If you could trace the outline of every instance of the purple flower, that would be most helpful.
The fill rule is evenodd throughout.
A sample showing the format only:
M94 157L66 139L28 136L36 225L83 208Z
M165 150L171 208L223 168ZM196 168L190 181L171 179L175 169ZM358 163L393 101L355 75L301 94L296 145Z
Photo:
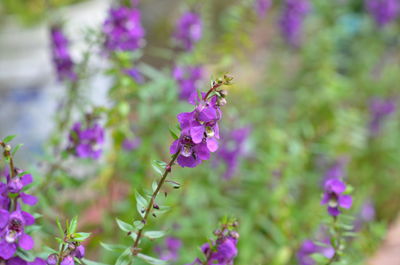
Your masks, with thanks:
M396 104L393 100L389 99L384 99L376 98L371 101L370 106L371 120L369 125L370 131L372 136L375 136L379 134L382 124L382 123L386 117L392 114L396 111Z
M265 16L267 12L271 6L272 5L272 1L270 0L255 0L254 4L255 10L259 17L261 18L265 17Z
M78 122L73 125L71 132L69 136L70 145L69 149L78 157L83 158L87 158L98 159L102 152L102 147L104 143L104 129L100 125L96 123L83 129L80 122Z
M76 258L81 259L85 256L85 247L83 245L79 245L74 251L73 253Z
M131 68L129 69L125 69L123 72L135 80L138 84L142 84L145 81L143 76L139 71L139 70L135 68Z
M368 11L374 18L378 26L382 27L393 21L398 17L400 9L400 1L398 0L365 0L365 4Z
M299 265L314 265L317 263L312 259L311 255L317 253L319 253L323 255L328 258L332 258L334 255L335 251L333 247L328 244L326 247L323 247L315 244L313 241L309 240L305 240L302 244L297 253L297 258ZM324 243L328 243L330 241L328 241Z
M0 209L8 210L10 208L11 200L9 197L9 194L13 194L16 199L20 199L24 204L31 205L35 205L37 202L37 198L24 192L21 192L22 188L32 183L33 179L31 174L25 174L21 176L16 175L12 179L9 173L6 177L6 183L0 182ZM18 174L22 173L21 169L16 171L17 175Z
M164 245L160 247L160 246L154 250L158 253L161 260L170 261L177 261L178 257L178 253L182 245L182 241L177 238L173 237L169 237L165 239L165 241Z
M176 40L185 50L190 51L193 49L195 43L201 39L202 35L202 24L201 17L197 13L191 12L185 12L180 18L177 22L176 27L174 34L174 37Z
M348 161L349 160L345 157L340 157L329 167L325 173L324 177L324 181L325 181L332 178L344 179L346 176L346 168Z
M34 217L29 214L29 213L18 210L10 213L6 210L0 210L0 257L6 260L11 258L16 253L17 247L19 247L24 250L29 250L33 248L34 242L32 238L24 232L24 227L34 224Z
M224 237L218 238L214 243L213 241L211 247L209 243L204 244L201 248L202 251L207 258L207 265L217 264L220 265L233 265L234 258L238 255L237 244L237 238L229 236ZM186 265L192 265L203 264L199 259L195 259L193 263Z
M359 231L361 228L363 224L373 221L375 218L375 209L373 204L372 201L368 200L366 201L365 201L361 207L360 211L357 216L357 218L354 223L354 229L355 231Z
M108 17L105 22L103 26L103 31L105 35L105 46L108 50L113 51L133 51L143 46L144 42L145 31L141 24L141 17L140 10L134 8L130 8L122 6L119 7L111 8L109 12Z
M187 100L189 103L194 105L198 100L198 94L197 89L198 83L202 78L203 74L203 70L202 66L198 65L196 66L176 66L173 71L173 78L177 81L180 88L179 97L182 100Z
M127 151L131 151L136 149L140 146L141 142L141 140L140 138L136 138L134 139L125 139L122 144L123 149Z
M208 160L210 156L210 152L214 152L218 149L219 129L217 122L221 118L222 114L219 108L216 104L216 96L213 96L211 100L206 102L202 102L198 104L193 112L188 112L182 113L177 116L180 127L182 131L179 139L175 140L170 147L171 154L179 153L177 160L178 164L184 167L194 167L201 163L204 160Z
M74 71L74 64L71 58L68 48L68 41L62 31L60 27L56 26L51 26L51 37L52 53L53 61L56 67L58 78L61 81L68 79L70 80L74 80L78 77Z
M250 132L250 128L245 127L243 128L235 129L226 137L223 138L225 139L222 143L217 153L219 160L222 160L226 165L226 170L224 174L224 179L230 179L235 173L238 166L239 161L238 161L240 157L244 154L244 144Z
M311 6L308 0L286 0L284 4L283 12L282 12L280 20L280 24L281 32L288 44L295 47L299 45L303 23L304 18L310 10Z
M321 204L328 204L328 213L332 216L338 216L340 213L339 207L342 208L349 209L352 204L352 197L349 195L344 195L346 188L346 184L337 178L331 178L326 181L324 188L325 190Z

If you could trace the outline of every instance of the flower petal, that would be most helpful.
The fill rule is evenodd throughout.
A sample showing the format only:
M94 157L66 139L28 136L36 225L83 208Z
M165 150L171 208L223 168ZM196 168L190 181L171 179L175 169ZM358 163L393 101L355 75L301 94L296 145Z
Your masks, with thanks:
M204 136L204 132L205 132L204 126L200 125L199 126L195 126L191 128L190 129L190 134L193 142L197 144L201 142Z
M20 196L23 202L28 205L32 205L31 206L36 204L38 200L35 196L24 193L20 193Z
M0 230L6 226L8 222L9 218L9 212L7 210L1 209L0 210Z
M25 250L29 250L33 248L34 244L32 237L26 234L22 234L18 242L18 246L23 249Z
M12 243L10 244L5 241L1 241L0 244L0 258L2 258L6 260L9 259L15 254L16 250L16 244Z
M339 206L343 208L348 209L351 207L352 203L352 197L349 195L341 195L343 196L339 196L338 200Z
M210 152L215 152L218 148L218 141L213 137L211 138L207 138L207 146Z

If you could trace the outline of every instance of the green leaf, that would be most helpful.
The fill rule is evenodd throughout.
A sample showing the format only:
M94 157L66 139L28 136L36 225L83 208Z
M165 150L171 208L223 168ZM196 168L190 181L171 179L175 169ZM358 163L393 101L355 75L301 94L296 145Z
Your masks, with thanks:
M72 238L73 237L75 241L80 242L81 242L87 239L91 234L92 233L80 232L78 233L76 233L72 234Z
M76 231L78 219L76 215L75 218L74 216L70 222L68 229L68 234L74 234Z
M59 230L60 236L60 237L64 237L65 235L64 236L64 231L60 222L58 218L57 217L56 222Z
M16 136L17 135L8 135L10 136L6 136L3 140L4 143L7 143L13 140Z
M166 167L168 165L165 162L156 160L153 160L152 165L153 168L158 174L163 175Z
M92 261L84 258L81 260L85 263L83 264L90 265L106 265L108 264Z
M144 233L144 237L145 236L151 239L155 239L160 238L164 236L165 236L166 233L163 231L147 231Z
M174 139L176 140L180 138L179 137L177 134L178 133L176 133L170 128L169 127L169 131L171 135L173 138Z
M13 157L16 153L24 144L20 143L22 144L17 144L19 145L15 146L12 152Z
M117 223L120 229L125 232L130 232L134 230L134 227L130 224L120 220L117 217L116 219Z
M130 264L133 257L133 255L131 255L131 251L130 247L126 249L125 250L118 258L115 264L116 265L128 265Z
M101 242L100 241L100 245L105 249L113 252L121 251L125 249L126 247L127 246L113 244L109 244Z
M133 223L137 230L138 229L139 230L143 228L144 227L144 223L142 221L136 220L137 221L133 221L135 222Z
M157 181L153 181L152 184L152 191L154 192L157 188L158 184Z
M147 203L146 199L142 196L136 191L135 193L136 195L136 200L137 210L142 217L144 217L145 211L147 207Z
M165 261L155 258L145 255L141 253L140 253L136 256L139 258L150 264L155 265L167 265L166 261Z

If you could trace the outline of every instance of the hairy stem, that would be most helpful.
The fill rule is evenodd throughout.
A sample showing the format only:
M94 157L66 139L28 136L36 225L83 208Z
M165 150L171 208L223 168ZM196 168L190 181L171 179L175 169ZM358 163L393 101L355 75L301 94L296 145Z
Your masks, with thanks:
M166 165L165 170L162 176L162 177L158 183L157 187L154 191L152 195L148 205L143 216L142 221L144 225L137 233L136 239L133 245L132 249L132 253L136 256L139 252L138 246L140 240L143 235L144 228L147 221L149 215L152 209L155 202L155 200L165 181L168 175L171 171L171 169L177 158L179 154L179 152L177 152L177 153L173 155L171 161Z

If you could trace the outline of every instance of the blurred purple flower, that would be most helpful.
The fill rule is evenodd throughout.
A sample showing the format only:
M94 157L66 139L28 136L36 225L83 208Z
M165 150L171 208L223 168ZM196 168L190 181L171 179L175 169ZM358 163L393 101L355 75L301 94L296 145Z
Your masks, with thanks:
M316 263L312 257L311 256L312 254L319 253L328 258L332 258L334 255L335 251L333 247L329 245L329 241L323 242L328 244L327 245L326 247L316 245L313 241L309 240L305 240L302 244L297 253L297 257L298 263L300 265L315 265Z
M98 124L94 124L83 129L80 122L76 122L73 126L69 136L69 147L68 149L72 151L75 156L82 158L87 158L98 159L101 155L102 151L102 147L104 143L104 129Z
M333 164L327 169L323 178L324 182L329 179L334 178L342 179L346 178L346 167L348 163L348 159L345 157L339 157L339 158L335 160Z
M123 6L118 6L120 7L111 8L109 12L108 17L105 22L103 26L103 31L105 35L105 46L108 50L113 51L133 51L143 46L144 42L145 31L141 24L141 15L140 10L134 8L130 8Z
M173 237L167 237L165 240L164 244L165 245L156 247L155 250L158 254L160 259L162 260L169 261L177 261L178 257L178 253L182 245L182 241L177 238Z
M311 6L308 0L285 0L283 11L280 18L280 24L281 32L283 36L288 44L295 47L299 45L300 41L301 33L305 16L310 12Z
M378 25L378 26L382 27L393 21L399 16L400 10L400 1L398 0L365 0L365 4L368 11L373 17Z
M354 229L355 231L359 231L361 228L363 224L373 221L375 218L375 208L371 200L366 200L361 207L360 211L358 214L354 224Z
M370 132L372 136L375 136L379 134L382 124L382 123L386 117L392 114L396 111L396 102L390 99L384 99L376 98L371 101L370 105L370 109L371 119L369 126Z
M331 178L326 181L324 188L325 190L321 204L328 204L328 213L332 216L338 216L340 213L339 207L342 208L349 209L352 204L352 197L349 195L344 195L346 188L346 184L338 178Z
M272 4L272 0L255 0L254 4L255 10L257 14L260 18L264 18L267 12L271 6Z
M174 34L174 37L176 40L185 50L190 51L193 49L195 43L196 43L201 39L202 35L202 24L201 17L197 13L193 12L186 12L181 16L177 22Z
M140 138L136 138L134 139L125 139L122 144L123 149L127 151L131 151L136 149L140 146L141 142L141 140Z
M144 82L145 81L143 76L139 70L135 68L129 68L131 69L127 69L123 70L124 73L128 75L132 78L139 84L143 84Z
M197 89L198 83L202 78L203 74L203 68L199 64L195 66L176 66L173 71L173 77L178 83L180 88L179 97L182 100L187 100L189 103L195 105L198 100L198 93Z
M239 162L239 158L243 156L245 151L244 146L245 142L249 135L251 130L248 126L243 128L235 129L228 134L230 135L225 136L218 151L217 155L218 161L223 161L226 165L226 170L224 174L224 179L230 179L235 173Z
M74 63L71 58L68 48L68 41L63 32L61 28L57 26L52 26L50 32L51 30L51 37L52 57L54 64L56 68L58 79L61 81L68 80L74 80L77 78L77 74L74 71Z

